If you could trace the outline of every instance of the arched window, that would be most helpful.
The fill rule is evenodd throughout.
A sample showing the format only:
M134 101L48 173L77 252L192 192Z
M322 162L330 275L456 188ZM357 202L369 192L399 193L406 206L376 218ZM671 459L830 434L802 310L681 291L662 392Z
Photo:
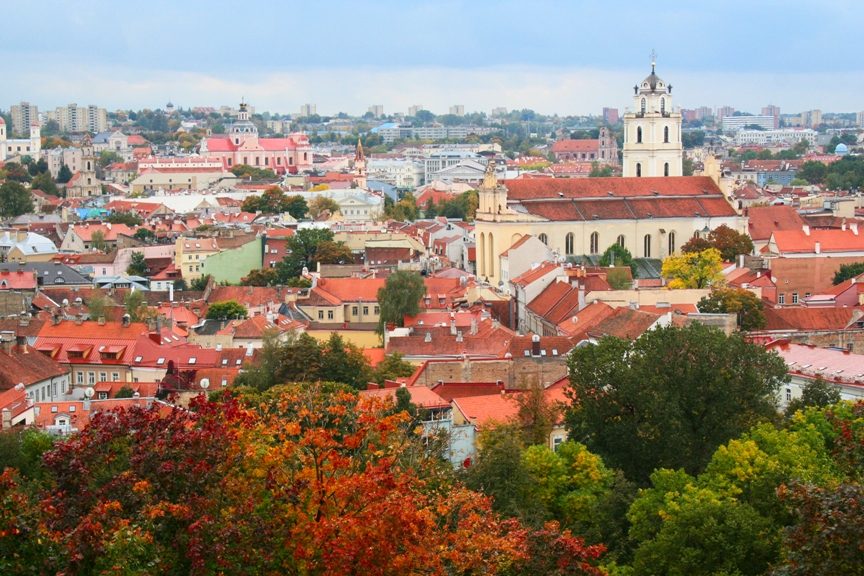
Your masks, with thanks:
M665 98L662 98L661 96L660 104L660 108L661 114L665 115Z
M625 246L625 239L624 235L619 235L617 239L617 243L620 247L624 248Z
M674 230L668 234L668 254L671 255L675 253L676 247L676 236Z
M571 232L566 235L565 240L565 254L570 255L574 254L574 234Z
M638 128L637 126L636 137L636 143L642 143L642 129L640 125Z
M487 276L494 276L495 264L494 241L494 236L490 233L487 237L488 251Z
M590 254L597 254L599 251L599 233L595 231L591 234L590 239Z
M669 130L668 126L666 127L664 127L664 143L669 143Z
M664 163L664 176L669 176L669 163L667 162L668 163Z
M538 237L539 240L545 244L549 245L548 244L548 238L546 234L545 233L541 233Z
M643 248L643 258L651 258L651 235L647 233L644 237Z
M91 163L89 160L87 163L87 171L90 171L91 169Z
M637 163L636 166L636 175L637 177L641 177L642 175L642 170L641 163Z
M641 100L641 113L644 115L646 111L646 100L647 99L643 98Z

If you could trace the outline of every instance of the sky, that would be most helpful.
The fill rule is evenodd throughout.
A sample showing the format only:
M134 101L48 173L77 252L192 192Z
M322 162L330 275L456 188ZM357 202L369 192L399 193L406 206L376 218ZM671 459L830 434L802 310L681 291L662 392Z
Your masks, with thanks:
M469 111L530 108L545 114L577 115L598 114L605 105L623 110L632 105L632 87L650 72L650 52L657 52L657 73L672 86L676 107L729 106L756 113L770 102L787 114L810 109L852 112L864 110L864 62L854 47L864 12L862 0L669 0L662 2L619 0L321 0L167 1L30 0L5 4L3 32L0 41L0 109L25 99L45 110L73 102L117 109L163 108L169 100L180 107L236 105L242 97L258 110L296 114L303 103L316 103L318 114L363 114L371 104L383 104L385 113L403 112L417 103L437 114L447 113L450 105L461 104Z

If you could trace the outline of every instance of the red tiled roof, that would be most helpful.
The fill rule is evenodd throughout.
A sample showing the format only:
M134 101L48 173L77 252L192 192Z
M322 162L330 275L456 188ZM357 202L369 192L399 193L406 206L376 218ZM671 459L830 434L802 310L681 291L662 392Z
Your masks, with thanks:
M531 236L530 234L525 234L527 235L523 235L515 242L503 252L502 251L501 256L508 256L510 251L517 249L526 243Z
M22 346L14 346L8 353L0 347L0 390L7 390L13 388L19 383L29 386L41 381L66 374L68 370L53 360L32 347L26 345Z
M540 178L508 180L502 181L508 191L508 199L517 200L557 199L561 193L564 198L606 198L670 196L675 197L685 196L698 197L713 195L722 198L722 192L711 178L706 176L684 177L602 178L578 179Z
M772 239L780 254L789 253L816 253L816 243L820 242L820 253L833 252L855 252L864 251L864 229L857 234L850 229L845 230L831 229L811 229L807 235L802 228L797 230L782 230L773 232Z
M446 408L450 406L449 402L441 397L432 390L424 386L410 386L405 388L410 393L412 403L426 409L437 409ZM394 387L390 388L384 388L363 390L359 393L361 397L367 397L390 398L395 401L396 393L399 388Z
M515 285L526 286L541 278L559 268L559 265L553 262L543 262L542 264L525 272L510 281Z
M842 330L847 328L854 319L855 310L847 308L806 308L802 307L792 308L779 308L765 307L764 312L766 323L765 330Z
M599 151L600 143L599 139L566 139L564 140L559 140L553 143L551 149L553 153L593 152Z
M592 337L597 338L604 336L613 336L624 339L634 340L640 336L658 320L659 315L632 309L628 307L620 307L613 310L612 314L604 318L592 327L588 328L583 335L577 335L578 338Z
M13 270L5 269L0 271L0 290L34 290L37 285L37 281L34 271L26 272L22 270Z
M768 240L773 232L787 230L801 230L805 223L794 207L783 205L774 206L754 207L748 209L749 223L749 235L755 240Z
M559 330L565 334L572 336L583 334L614 313L614 308L603 302L594 302L583 309L560 321L558 325Z

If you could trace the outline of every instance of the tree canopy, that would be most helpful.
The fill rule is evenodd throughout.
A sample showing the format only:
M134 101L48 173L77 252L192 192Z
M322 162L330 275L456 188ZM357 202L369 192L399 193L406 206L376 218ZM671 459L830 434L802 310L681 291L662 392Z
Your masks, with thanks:
M740 233L724 224L710 231L707 237L695 236L681 247L683 253L701 252L709 248L717 248L723 261L735 261L738 255L745 254L752 254L754 247L752 240L747 234Z
M378 331L383 334L386 324L393 323L398 326L404 326L404 315L416 315L419 311L419 303L426 290L424 281L422 276L416 272L401 270L389 275L384 286L380 288L377 295L380 311Z
M832 282L834 285L838 285L849 279L864 273L864 262L856 262L858 263L846 264L842 264L834 276Z
M738 327L743 331L757 330L765 327L766 320L763 310L763 303L756 295L746 289L729 287L714 287L708 296L701 299L698 304L699 311L703 313L736 313Z
M609 246L602 254L599 261L600 266L608 267L611 266L629 266L634 275L636 271L636 265L629 250L617 243Z
M333 232L328 229L304 229L299 231L287 240L287 247L288 253L276 267L279 283L285 283L291 278L300 277L304 268L310 271L315 271L318 263L348 263L354 260L352 255L349 259L350 251L341 243L333 242Z
M596 345L574 349L568 360L571 387L568 393L574 403L566 418L571 438L585 443L591 451L601 455L608 464L623 471L629 480L645 483L652 471L661 467L682 468L690 472L699 472L708 461L716 447L743 432L758 421L771 418L776 414L775 395L780 384L788 380L785 362L774 353L748 342L738 334L727 336L717 329L694 323L682 328L668 327L655 328L632 342L606 336Z
M147 272L147 264L143 252L136 251L131 254L130 259L130 263L126 271L128 275L145 276Z
M33 211L34 205L31 193L20 183L10 179L0 185L0 217L7 218L19 216Z
M206 317L208 319L222 320L231 319L245 319L248 315L247 309L241 304L234 300L226 300L213 303L208 307Z
M307 204L304 198L299 195L288 196L276 185L265 190L260 196L256 195L251 195L246 198L242 204L241 209L246 212L259 212L265 214L281 214L287 212L294 218L299 220L305 217L308 210Z
M709 248L702 251L667 256L662 263L661 273L668 281L668 288L673 289L691 289L708 288L722 281L722 265L720 253L716 248Z

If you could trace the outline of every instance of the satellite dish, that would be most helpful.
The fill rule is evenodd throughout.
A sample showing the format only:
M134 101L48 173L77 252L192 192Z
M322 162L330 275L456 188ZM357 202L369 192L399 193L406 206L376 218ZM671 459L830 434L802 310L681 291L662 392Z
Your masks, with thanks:
M84 395L86 399L90 399L94 396L95 392L93 387L87 387L84 391Z
M210 383L208 378L203 378L200 382L200 386L203 390L207 390L209 387Z

